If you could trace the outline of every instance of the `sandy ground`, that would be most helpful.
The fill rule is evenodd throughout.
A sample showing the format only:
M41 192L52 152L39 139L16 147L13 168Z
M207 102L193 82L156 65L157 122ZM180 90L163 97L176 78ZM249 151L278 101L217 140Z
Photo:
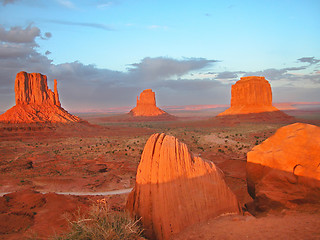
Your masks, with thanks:
M273 134L280 127L287 123L222 124L213 124L209 121L203 120L191 121L183 119L183 121L169 122L137 122L119 123L99 122L99 126L82 125L56 126L33 125L29 126L0 124L0 193L17 192L0 197L0 239L19 239L34 234L45 239L52 235L64 232L68 229L68 222L62 217L67 213L72 214L80 207L85 209L102 196L95 196L101 193L116 193L111 196L105 196L112 209L124 209L127 193L119 195L115 191L123 189L130 189L134 187L136 171L145 142L152 133L161 132L177 137L180 141L184 142L194 154L213 162L224 172L227 183L237 196L241 206L245 209L245 203L252 201L251 197L247 194L245 168L246 164L246 154L254 146L259 144ZM298 207L294 210L274 211L255 217L250 215L240 216L224 216L190 227L174 239L319 239L320 223L320 215L318 207ZM77 193L82 196L57 195L51 192L68 193ZM320 121L312 119L312 123L320 125ZM48 216L54 220L45 223ZM41 192L49 194L41 194L36 192Z
M195 225L174 237L171 239L178 240L218 239L233 240L256 239L258 240L272 239L294 239L298 240L303 239L320 239L320 215L319 211L310 213L311 212L284 211L279 214L271 214L267 216L257 218L252 216L237 216L233 215L229 216L221 216L215 219L212 219L207 222Z

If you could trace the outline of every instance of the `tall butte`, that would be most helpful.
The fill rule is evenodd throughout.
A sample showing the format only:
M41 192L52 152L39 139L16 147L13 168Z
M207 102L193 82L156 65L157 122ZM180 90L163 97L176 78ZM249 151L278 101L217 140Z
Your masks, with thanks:
M195 156L190 152L185 144L178 141L175 137L158 133L152 135L148 140L143 151L137 171L135 187L128 197L127 208L132 214L141 219L146 235L150 239L170 239L171 236L196 223L202 222L225 213L240 213L239 204L234 194L225 183L223 172L212 163Z
M19 72L16 77L15 82L15 97L16 105L9 109L4 114L0 115L0 122L13 123L23 123L46 122L60 122L64 123L69 122L78 122L81 120L76 116L72 115L62 108L59 98L57 87L57 81L54 79L54 93L49 89L47 83L47 77L39 73L35 73Z
M145 89L140 95L140 100L138 96L137 97L137 103L136 107L131 110L129 114L131 114L134 116L143 116L150 117L159 116L167 113L156 106L155 93L150 89Z
M276 107L272 106L272 94L271 87L268 81L264 77L254 76L250 76L248 77L243 77L232 86L231 93L231 107L218 115L218 116L229 115L245 114L256 113L268 112L279 111Z

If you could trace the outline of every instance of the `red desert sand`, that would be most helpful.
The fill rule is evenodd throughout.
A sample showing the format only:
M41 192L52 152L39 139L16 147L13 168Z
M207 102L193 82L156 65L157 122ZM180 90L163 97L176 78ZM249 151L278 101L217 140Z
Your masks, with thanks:
M24 123L47 122L55 123L78 122L81 120L76 116L72 115L62 108L59 99L56 80L54 80L54 93L48 88L47 81L47 77L39 73L33 73L19 72L16 77L15 82L15 95L16 105L0 116L0 122L11 123Z
M135 187L128 198L127 207L132 212L138 217L140 217L146 232L147 237L151 239L169 239L171 235L175 234L192 225L226 213L232 213L237 214L241 211L236 197L226 184L224 180L224 176L221 170L216 167L213 163L194 156L188 149L186 145L180 142L175 137L163 134L153 134L146 143L137 172Z

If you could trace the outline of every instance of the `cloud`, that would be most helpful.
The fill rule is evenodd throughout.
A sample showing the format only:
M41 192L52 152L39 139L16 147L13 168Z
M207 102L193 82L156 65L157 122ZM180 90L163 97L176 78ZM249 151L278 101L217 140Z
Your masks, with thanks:
M278 80L284 78L288 78L289 76L290 75L286 73L289 71L285 69L281 69L269 68L271 69L266 69L261 71L251 72L246 72L244 76L264 76L266 79L271 80Z
M52 37L52 34L50 32L46 32L45 35L45 36L47 39Z
M229 71L225 71L223 72L217 73L216 79L232 79L237 78L235 79L239 78L239 74L243 74L246 72L240 71L231 72Z
M37 52L37 48L36 39L38 38L42 39L40 29L36 27L33 27L30 25L24 29L20 27L13 27L8 30L4 29L0 24L0 92L6 92L7 95L1 94L0 102L7 106L11 104L13 100L7 99L7 96L13 96L14 100L13 92L14 80L16 74L21 71L37 72L46 73L50 68L51 62L48 58Z
M65 25L74 26L78 26L94 28L99 29L110 31L114 31L115 29L112 27L108 25L96 23L77 22L66 21L58 20L57 20L47 20L47 22L58 24Z
M244 76L264 76L266 79L271 80L291 79L293 79L295 75L295 74L290 73L290 71L296 71L303 70L307 69L307 66L302 66L298 67L292 67L277 69L273 68L267 69L261 71L251 72L246 72Z
M147 57L143 59L140 63L131 64L128 70L130 73L139 77L141 81L148 81L146 82L154 81L160 79L166 79L169 77L178 77L195 70L202 69L210 66L214 63L218 62L218 60L208 60L204 58L185 58L182 60L177 60L175 59L162 57L152 58Z
M303 58L300 58L297 60L304 63L315 64L317 63L320 62L320 60L315 58L316 57L301 57Z
M14 80L17 73L21 71L34 72L39 72L48 76L49 86L53 87L53 79L57 79L62 106L69 110L93 109L123 106L134 106L136 97L144 89L151 88L155 91L159 105L213 104L224 104L230 102L230 84L223 83L225 79L237 79L243 75L263 75L269 80L278 80L285 79L287 84L293 84L290 89L294 90L299 85L307 83L319 91L320 75L316 72L307 74L296 71L309 69L310 65L306 66L290 67L278 69L272 68L254 72L234 71L215 72L211 69L220 61L201 58L187 58L177 59L166 57L146 57L139 62L128 65L127 71L116 71L108 69L102 69L92 64L86 65L77 61L55 65L49 58L50 50L40 55L36 41L44 39L39 28L29 26L25 29L17 27L7 30L1 27L0 58L0 109L4 110L14 105ZM307 100L319 100L314 93L318 91L311 91L308 99L308 91L302 91ZM45 34L45 38L50 38L52 34ZM22 40L18 41L18 35ZM313 61L317 59L303 61Z
M40 29L37 27L30 25L23 29L20 27L12 27L7 31L1 24L0 27L0 41L2 42L21 43L35 43L35 38L40 36ZM52 33L47 33L50 34Z

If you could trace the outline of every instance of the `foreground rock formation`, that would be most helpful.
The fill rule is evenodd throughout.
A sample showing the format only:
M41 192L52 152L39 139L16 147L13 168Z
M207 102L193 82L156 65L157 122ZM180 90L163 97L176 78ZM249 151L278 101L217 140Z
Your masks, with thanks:
M136 107L131 110L130 113L131 114L134 116L149 116L147 117L153 116L157 116L165 114L167 114L167 113L156 106L155 93L150 89L145 89L140 95L140 100L138 96L137 97L137 103Z
M240 211L238 202L235 196L225 183L222 171L216 167L213 163L194 156L188 149L184 143L180 143L175 137L163 134L153 134L146 143L137 171L135 187L128 197L127 207L135 216L140 217L146 232L147 237L151 239L169 239L174 234L191 225L225 213L239 213Z
M253 148L247 155L247 182L249 194L254 198L257 205L260 210L265 210L271 207L279 207L283 206L290 207L293 203L316 202L320 203L320 127L312 125L300 123L296 123L281 128L272 136L259 145Z
M80 120L77 116L73 116L63 109L60 102L57 87L57 81L54 79L54 93L49 89L47 83L47 77L39 73L31 73L21 72L17 74L15 82L15 95L16 105L0 116L0 122L15 123L51 122L79 122Z

